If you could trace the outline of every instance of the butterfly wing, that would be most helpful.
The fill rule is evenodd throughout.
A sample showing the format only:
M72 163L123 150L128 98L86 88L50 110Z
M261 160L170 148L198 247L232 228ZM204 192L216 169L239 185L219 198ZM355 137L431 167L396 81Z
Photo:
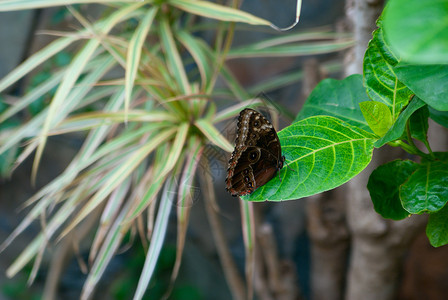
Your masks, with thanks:
M267 151L258 147L246 147L240 154L238 159L233 168L230 168L229 173L226 179L227 190L234 196L239 195L244 195L252 193L254 190L268 182L273 177L277 170L277 159Z
M229 162L229 166L226 181L226 188L233 196L250 194L257 188L268 182L275 174L277 170L282 168L284 159L281 155L281 147L279 139L275 130L270 122L259 113L251 109L245 109L240 114L238 119L236 145Z

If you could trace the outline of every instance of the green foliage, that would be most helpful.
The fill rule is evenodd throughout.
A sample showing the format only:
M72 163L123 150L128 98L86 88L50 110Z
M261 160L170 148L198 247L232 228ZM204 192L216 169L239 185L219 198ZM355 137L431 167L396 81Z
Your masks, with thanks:
M400 196L404 208L411 213L418 214L425 212L435 212L441 209L445 205L448 200L448 165L446 162L436 161L430 161L420 165L413 173L412 173L404 184L400 188Z
M279 132L278 134L286 161L287 167L284 167L277 178L273 178L270 182L259 188L249 196L244 198L253 201L263 201L267 199L271 201L278 201L302 198L311 195L334 188L346 182L355 176L367 166L371 159L373 149L374 135L334 117L326 116L313 116L297 122Z
M400 187L417 168L418 164L412 161L406 160L396 160L383 165L374 170L370 176L368 184L367 184L375 210L384 217L396 220L400 220L409 216L409 212L404 209L399 195Z
M448 65L415 65L401 64L394 68L396 74L400 81L404 83L416 95L420 98L425 100L426 103L435 109L442 111L448 111L448 102L443 100L448 98L448 91L445 85L448 80Z
M268 199L276 201L304 197L339 186L359 173L370 161L373 147L379 148L388 145L402 148L415 157L415 161L397 160L380 166L372 172L367 186L376 211L384 217L399 220L414 214L430 213L427 234L433 247L448 244L448 153L432 153L428 138L428 119L432 118L444 127L448 128L448 67L447 63L448 43L448 30L445 22L448 16L448 1L417 1L391 0L377 23L379 27L374 33L365 53L363 68L363 88L359 76L351 76L341 81L325 80L318 85L307 100L295 123L279 132L279 136L288 167L281 170L279 176L246 198L253 201ZM416 146L415 140L421 142L426 150ZM373 135L364 130L372 131Z
M430 147L428 143L428 137L427 133L429 126L428 122L429 114L429 110L427 105L424 105L412 114L409 120L409 130L411 134L411 138L418 140L425 144L428 150Z
M396 120L386 133L382 138L375 142L375 147L381 147L387 143L395 141L399 139L403 134L405 130L409 120L413 113L425 105L425 103L418 98L414 98L398 117Z
M448 244L448 221L447 223L448 215L448 206L444 206L442 209L434 213L430 214L426 230L426 233L432 246L437 247L442 246Z
M412 91L403 84L397 77L394 70L394 66L398 63L398 59L395 54L391 52L384 39L383 30L381 27L374 32L371 40L365 53L363 65L364 81L367 92L370 98L375 101L381 102L387 105L391 111L393 120L397 118L403 108L408 104ZM381 26L381 21L377 23Z
M394 0L389 3L384 12L384 21L385 45L400 58L396 65L391 67L398 80L415 95L412 100L383 139L376 142L375 146L379 147L386 143L401 147L410 153L422 157L421 163L395 162L396 171L391 166L389 171L399 177L394 180L389 177L389 185L384 181L378 180L378 175L387 165L378 167L372 174L369 183L369 190L378 213L387 218L398 219L405 217L406 213L413 214L429 213L430 216L426 231L431 244L436 247L448 244L448 223L446 219L448 195L448 166L447 153L433 153L427 140L428 120L430 118L447 128L448 92L447 84L448 76L448 70L446 56L448 32L442 20L448 16L448 1L410 1ZM423 151L415 146L414 139L420 141L425 145L427 152ZM388 197L392 182L393 197Z
M367 131L371 131L358 105L362 102L370 100L367 95L365 89L362 84L362 75L356 74L348 77L343 80L327 79L321 81L311 93L295 120L296 121L302 120L311 116L320 115L324 115L336 117L350 124Z
M384 28L387 33L389 44L393 49L404 61L414 64L448 64L448 27L446 22L448 13L448 0L427 0L423 1L415 0L393 0L388 2L388 8L384 13Z
M431 119L436 122L443 126L443 127L448 128L448 111L440 111L428 106L428 108L430 116Z
M38 291L27 288L27 276L25 276L31 272L31 265L24 267L24 272L15 278L10 280L5 281L0 283L0 287L2 298L9 299L34 300L42 300L42 296L38 292Z
M1 287L2 293L2 295L7 297L9 297L5 299L11 299L32 300L40 300L43 298L36 292L34 292L27 288L27 279L24 277L18 279L7 284L3 283Z
M364 117L367 122L369 127L371 128L374 133L381 137L385 135L388 131L392 125L393 121L392 119L392 115L388 106L381 102L373 101L367 101L359 103L359 105Z

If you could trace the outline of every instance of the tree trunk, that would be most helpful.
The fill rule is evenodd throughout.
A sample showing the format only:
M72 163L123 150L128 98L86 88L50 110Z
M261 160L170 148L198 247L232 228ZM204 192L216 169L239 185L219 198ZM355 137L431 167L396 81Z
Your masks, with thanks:
M363 59L368 43L372 36L372 32L376 29L376 21L383 9L384 4L384 0L347 0L346 5L346 15L348 19L348 26L351 27L354 34L355 45L352 49L352 51L348 56L350 60L346 60L345 69L346 76L353 74L363 74Z
M346 190L343 186L334 190L312 197L307 200L308 231L311 241L311 281L312 299L317 300L332 299L336 300L343 299L343 290L344 286L347 262L347 254L349 247L349 236L346 224L345 201Z
M351 256L347 283L346 300L368 299L378 299L387 300L396 298L400 279L404 255L417 233L425 223L425 216L415 216L399 221L386 220L374 211L372 202L366 186L370 174L376 166L397 157L397 149L382 148L375 153L374 159L366 170L349 182L349 191L347 201L347 217L352 239Z
M425 216L416 216L400 221L385 220L375 212L366 186L370 175L376 166L404 155L400 150L384 147L377 150L368 168L348 183L347 218L352 237L351 257L347 283L346 300L369 299L394 299L397 294L400 273L402 269L403 255L410 245L417 231L425 223ZM368 42L371 38L373 31L376 27L375 23L383 8L383 0L348 0L347 13L352 16L353 28L356 44L353 50L351 63L346 66L346 74L362 73L362 61Z

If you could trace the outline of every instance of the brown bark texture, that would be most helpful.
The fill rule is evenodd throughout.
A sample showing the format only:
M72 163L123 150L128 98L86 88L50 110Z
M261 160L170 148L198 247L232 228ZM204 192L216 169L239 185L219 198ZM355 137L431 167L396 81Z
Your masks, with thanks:
M343 299L343 290L345 279L347 260L347 254L349 246L349 236L346 224L345 209L345 188L342 187L319 195L311 197L307 200L307 218L308 231L311 242L311 281L312 299L316 300L323 299Z

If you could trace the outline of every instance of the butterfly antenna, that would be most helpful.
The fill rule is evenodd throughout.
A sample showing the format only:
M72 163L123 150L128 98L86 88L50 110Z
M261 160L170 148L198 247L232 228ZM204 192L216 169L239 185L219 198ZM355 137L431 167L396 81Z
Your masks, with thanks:
M285 31L289 30L293 28L298 24L300 16L301 8L301 6L302 0L297 0L296 9L296 17L295 22L291 25L287 27L282 28L278 27L275 25L271 23L270 26L272 28L278 31Z
M284 162L287 168L293 172L297 172L295 170L288 166L290 165L286 163L286 160L284 160Z
M288 166L290 165L286 163L286 167L291 171L293 172L297 172L295 170Z

